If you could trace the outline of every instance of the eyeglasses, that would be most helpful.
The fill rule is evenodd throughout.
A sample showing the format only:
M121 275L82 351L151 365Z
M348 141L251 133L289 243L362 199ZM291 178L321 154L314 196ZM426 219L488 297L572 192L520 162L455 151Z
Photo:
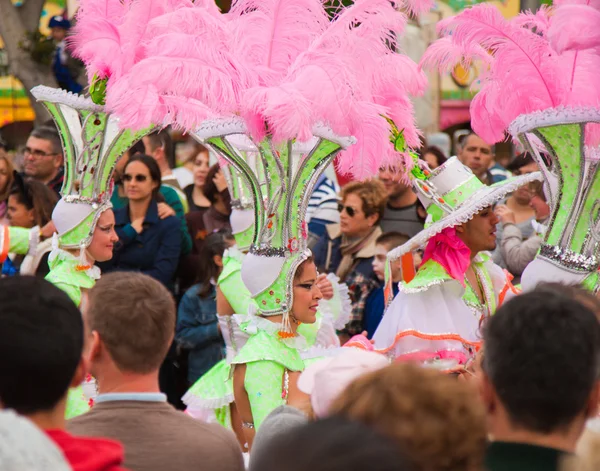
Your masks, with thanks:
M352 218L356 215L357 211L356 209L350 206L346 206L341 203L339 203L338 206L338 211L341 213L345 210L348 216Z
M145 175L138 174L134 176L129 174L124 174L122 179L126 182L130 182L135 179L136 182L141 183L147 181L148 177Z
M25 156L30 155L34 157L34 158L38 158L47 157L55 155L60 155L57 153L47 153L41 150L37 149L32 149L26 146L23 152Z

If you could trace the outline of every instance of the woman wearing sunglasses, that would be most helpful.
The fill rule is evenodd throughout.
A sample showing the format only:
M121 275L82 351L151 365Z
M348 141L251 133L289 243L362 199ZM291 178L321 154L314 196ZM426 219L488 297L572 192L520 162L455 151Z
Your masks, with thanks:
M180 222L174 215L161 220L158 215L158 203L162 198L159 192L161 181L161 173L155 160L150 156L139 154L131 157L123 172L124 191L129 203L126 206L115 211L115 227L119 240L115 248L113 258L102 267L103 271L139 271L155 278L170 288L177 268L181 247Z
M326 231L313 250L315 262L321 272L334 273L351 288L350 296L353 302L352 321L348 324L346 333L352 335L362 332L362 311L372 282L375 278L372 262L376 252L376 240L382 233L379 224L385 210L386 192L384 185L377 179L361 182L352 182L343 187L341 194L341 201L338 208L340 213L340 224L327 224Z

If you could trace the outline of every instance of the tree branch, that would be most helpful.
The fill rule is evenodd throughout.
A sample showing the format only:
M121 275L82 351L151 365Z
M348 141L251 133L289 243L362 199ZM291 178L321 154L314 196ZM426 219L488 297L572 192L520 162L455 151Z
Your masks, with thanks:
M21 20L26 31L34 31L38 29L39 25L40 18L44 7L45 0L26 0L18 9Z

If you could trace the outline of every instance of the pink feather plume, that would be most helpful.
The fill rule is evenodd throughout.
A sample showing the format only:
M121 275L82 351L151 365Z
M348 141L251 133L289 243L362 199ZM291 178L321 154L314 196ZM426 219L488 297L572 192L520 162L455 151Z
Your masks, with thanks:
M494 6L482 4L468 9L443 23L437 30L443 37L430 46L420 63L424 67L448 70L455 64L485 59L479 78L480 90L471 104L472 124L476 132L489 142L504 140L507 127L519 115L561 106L600 106L600 88L597 78L600 73L600 57L598 45L599 13L600 0L559 0L553 9L544 8L534 15L530 13L522 14L511 20L506 20ZM586 142L594 141L591 132Z
M413 61L398 51L398 36L404 31L408 14L429 10L432 0L406 0L399 2L384 0L356 0L352 6L342 8L331 22L321 0L237 0L228 14L219 14L210 0L127 0L126 7L116 22L111 55L119 58L119 66L108 71L107 108L120 117L123 126L139 129L151 123L175 126L190 131L206 120L220 116L242 115L254 139L262 139L268 132L276 142L290 139L309 140L315 124L324 123L340 136L355 136L358 143L346 150L338 161L339 168L360 178L374 174L381 165L399 164L408 170L412 162L408 155L398 155L389 141L391 129L385 117L391 118L402 131L409 147L419 148L421 136L416 126L411 96L422 94L426 86L426 76ZM91 58L110 67L109 55Z
M566 50L579 50L600 47L600 10L584 4L574 4L570 5L565 5L557 8L552 19L552 25L548 31L548 37L555 50L560 53Z
M102 77L106 77L115 74L121 74L123 60L121 51L122 45L122 38L118 27L126 16L130 3L119 0L81 0L73 35L69 36L69 43L73 50L75 56L79 58L86 64L89 80L96 74Z

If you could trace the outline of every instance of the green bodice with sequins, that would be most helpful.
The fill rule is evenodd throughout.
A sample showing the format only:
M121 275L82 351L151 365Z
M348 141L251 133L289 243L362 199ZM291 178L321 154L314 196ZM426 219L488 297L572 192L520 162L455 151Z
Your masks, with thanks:
M297 349L287 345L273 334L260 329L256 334L250 337L231 364L246 364L245 385L251 408L255 426L257 430L266 416L275 408L284 404L285 400L282 396L285 371L303 371L304 363Z

